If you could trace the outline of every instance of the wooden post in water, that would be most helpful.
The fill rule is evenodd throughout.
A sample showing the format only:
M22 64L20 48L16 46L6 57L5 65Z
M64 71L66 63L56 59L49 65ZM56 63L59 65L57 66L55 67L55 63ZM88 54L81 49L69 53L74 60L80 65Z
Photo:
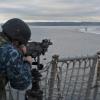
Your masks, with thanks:
M54 87L55 79L57 68L58 55L54 55L52 58L52 65L50 77L49 86L49 91L48 89L49 93L48 96L48 100L52 100L53 96L53 91Z

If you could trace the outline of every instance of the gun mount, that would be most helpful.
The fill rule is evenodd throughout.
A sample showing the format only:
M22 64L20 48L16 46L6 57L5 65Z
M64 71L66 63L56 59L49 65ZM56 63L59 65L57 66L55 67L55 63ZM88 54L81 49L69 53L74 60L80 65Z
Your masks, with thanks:
M38 71L41 70L43 68L43 64L40 63L40 57L41 55L45 55L46 51L47 52L49 45L52 45L52 42L50 40L46 39L42 40L42 42L29 42L27 45L27 53L28 51L27 55L33 56L31 57L34 58L34 62L32 64L37 66L37 70L36 68L34 68L31 70L32 76L32 88L27 90L25 94L25 100L43 100L43 92L40 88L39 82L41 81L41 77L42 77L41 73Z

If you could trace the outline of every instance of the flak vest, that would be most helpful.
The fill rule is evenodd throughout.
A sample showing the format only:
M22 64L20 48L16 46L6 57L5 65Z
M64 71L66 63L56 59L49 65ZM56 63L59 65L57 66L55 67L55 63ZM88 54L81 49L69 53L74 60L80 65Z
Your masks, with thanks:
M0 100L7 100L6 96L6 92L5 87L7 83L7 80L5 75L0 73ZM1 35L0 37L0 48L3 44L3 43L7 42L6 39L4 39Z

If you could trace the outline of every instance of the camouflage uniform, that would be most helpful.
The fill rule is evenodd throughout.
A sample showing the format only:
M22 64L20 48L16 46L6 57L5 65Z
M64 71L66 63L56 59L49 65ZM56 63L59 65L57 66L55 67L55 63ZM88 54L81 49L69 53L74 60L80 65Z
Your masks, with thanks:
M22 90L26 89L28 87L32 80L31 72L30 70L31 66L29 62L23 60L23 56L21 52L13 46L11 42L10 42L6 39L1 36L0 37L0 77L1 75L0 80L0 86L2 81L3 85L2 83L3 87L3 88L0 89L0 93L5 87L4 86L6 85L7 81L9 81L12 88L13 87L15 89ZM1 97L1 92L0 95ZM2 87L1 85L0 87Z

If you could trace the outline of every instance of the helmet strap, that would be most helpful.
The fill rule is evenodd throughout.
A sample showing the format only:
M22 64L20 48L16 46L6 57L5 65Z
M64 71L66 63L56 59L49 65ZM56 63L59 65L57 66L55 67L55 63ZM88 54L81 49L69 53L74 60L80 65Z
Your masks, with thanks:
M2 37L6 39L6 40L11 42L11 40L7 35L6 33L2 32L1 35Z

